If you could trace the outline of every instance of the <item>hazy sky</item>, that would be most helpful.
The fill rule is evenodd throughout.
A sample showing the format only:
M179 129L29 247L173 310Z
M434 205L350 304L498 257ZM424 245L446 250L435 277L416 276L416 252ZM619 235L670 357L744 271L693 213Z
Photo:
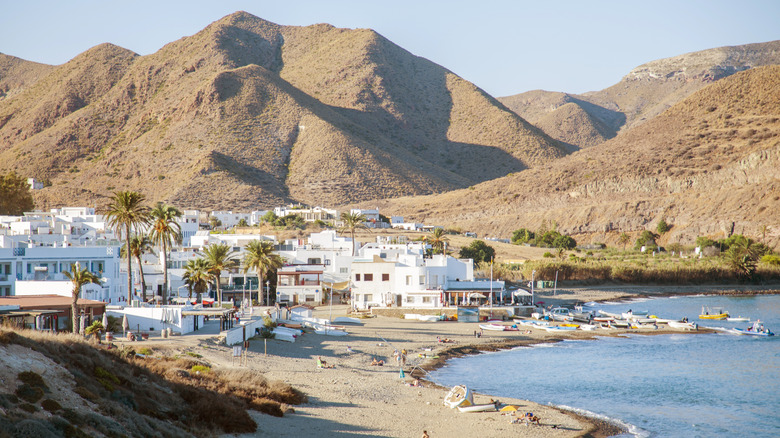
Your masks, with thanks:
M0 19L0 52L36 62L59 64L100 43L109 42L142 54L151 54L171 41L196 33L212 22L235 11L244 10L264 19L283 25L305 25L327 23L346 28L371 28L412 53L432 60L498 97L535 89L578 93L603 89L617 82L634 67L653 60L720 46L780 40L780 0L665 0L497 1L318 0L190 1L104 0L0 0L3 4Z

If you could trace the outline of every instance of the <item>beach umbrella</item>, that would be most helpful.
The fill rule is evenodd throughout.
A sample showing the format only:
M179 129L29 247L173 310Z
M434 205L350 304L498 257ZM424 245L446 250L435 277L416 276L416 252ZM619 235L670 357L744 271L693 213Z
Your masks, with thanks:
M122 325L124 334L126 334L127 330L129 329L129 325L127 316L126 313L123 317Z
M102 322L105 331L106 330L107 332L108 324L107 313L105 312L103 313Z
M80 332L78 333L83 335L85 331L86 317L86 316L82 314L80 317L79 331Z

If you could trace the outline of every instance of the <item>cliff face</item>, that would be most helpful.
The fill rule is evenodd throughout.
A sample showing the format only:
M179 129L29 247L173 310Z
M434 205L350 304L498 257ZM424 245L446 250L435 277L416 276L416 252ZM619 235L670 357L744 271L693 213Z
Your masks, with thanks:
M537 228L543 220L556 221L560 230L598 241L607 241L620 232L637 232L654 228L661 219L673 225L664 242L691 242L699 235L719 236L734 223L737 231L759 236L766 225L771 242L780 243L780 229L775 225L780 214L780 116L780 65L751 69L722 79L698 91L652 120L599 145L582 150L559 160L544 169L532 169L466 190L409 200L392 200L379 205L408 216L413 220L425 220L493 234L507 235L519 227Z
M469 186L560 158L567 153L564 146L504 107L480 89L430 61L415 56L370 30L339 29L326 25L302 27L280 26L240 11L211 24L198 34L170 43L155 53L144 57L109 44L92 48L0 101L0 171L11 170L47 181L47 187L35 193L38 208L75 204L98 204L115 190L139 190L155 201L162 200L187 208L240 209L266 207L292 201L316 204L333 204L384 197L436 193Z

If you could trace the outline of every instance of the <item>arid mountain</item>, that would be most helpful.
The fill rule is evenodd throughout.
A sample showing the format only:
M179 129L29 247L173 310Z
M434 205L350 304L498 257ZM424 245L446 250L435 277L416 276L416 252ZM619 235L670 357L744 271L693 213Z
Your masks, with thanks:
M0 102L18 94L34 84L42 77L47 75L55 67L47 65L36 63L0 53Z
M575 103L603 125L616 132L622 132L650 120L692 93L715 81L740 71L760 66L780 64L780 41L711 49L654 61L635 68L618 83L604 90L577 95L537 90L498 99L522 117L537 125L542 118L569 103ZM570 135L542 128L546 133L563 142L583 147L596 143L597 136L585 137L590 143L578 143L582 132L596 130L589 119L584 126Z
M661 241L691 243L698 235L721 236L734 225L735 231L763 237L763 226L767 226L767 237L774 244L780 243L780 229L777 222L780 213L780 65L751 69L720 80L696 92L657 117L602 144L578 151L548 166L528 170L468 189L437 195L369 203L407 219L506 236L519 227L535 229L544 221L557 222L559 230L578 235L583 243L608 241L621 232L637 232L647 229L653 230L662 218L673 227Z
M88 50L13 96L0 101L0 172L13 168L17 173L47 180L51 184L35 194L38 207L72 204L100 204L113 190L139 190L152 200L163 200L185 208L243 209L265 207L289 201L326 205L384 197L437 193L473 185L563 157L567 148L510 111L480 89L430 61L412 55L371 30L338 29L328 25L301 27L279 26L241 11L219 20L197 34L168 44L153 55L139 56L115 46L103 45Z

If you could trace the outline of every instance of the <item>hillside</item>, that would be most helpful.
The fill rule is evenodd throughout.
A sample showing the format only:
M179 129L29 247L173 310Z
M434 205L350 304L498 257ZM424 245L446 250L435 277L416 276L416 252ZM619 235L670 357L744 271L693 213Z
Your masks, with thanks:
M0 102L16 95L33 85L40 79L48 74L55 67L47 65L24 60L16 57L7 55L0 53Z
M465 190L440 195L392 200L370 203L412 220L458 227L492 235L508 236L512 230L522 227L536 229L545 221L556 221L560 231L579 235L581 243L614 241L618 233L653 229L662 218L673 227L661 241L691 243L698 235L721 236L734 224L736 232L762 236L762 226L768 226L767 238L775 244L780 243L780 232L776 218L780 216L780 98L780 65L751 69L718 81L694 93L659 116L604 143L579 151L544 168L531 169Z
M622 132L646 122L689 95L715 81L744 70L755 67L780 64L780 41L716 48L649 62L635 68L616 84L603 90L580 95L538 90L500 98L501 102L518 114L535 124L546 115L569 103L576 103L593 118L615 132ZM577 134L570 136L542 128L549 134L564 142L584 147L589 145L579 143ZM584 129L594 129L591 121L586 121Z
M386 197L436 193L467 187L557 159L567 154L565 146L523 120L481 90L438 65L415 56L371 30L338 29L324 24L305 27L280 26L240 11L211 24L201 32L166 45L156 53L144 57L108 44L88 50L13 96L0 101L0 172L10 170L47 181L47 187L34 193L38 208L77 204L100 205L115 190L139 190L152 201L163 200L185 208L218 209L261 208L292 201L324 205Z

